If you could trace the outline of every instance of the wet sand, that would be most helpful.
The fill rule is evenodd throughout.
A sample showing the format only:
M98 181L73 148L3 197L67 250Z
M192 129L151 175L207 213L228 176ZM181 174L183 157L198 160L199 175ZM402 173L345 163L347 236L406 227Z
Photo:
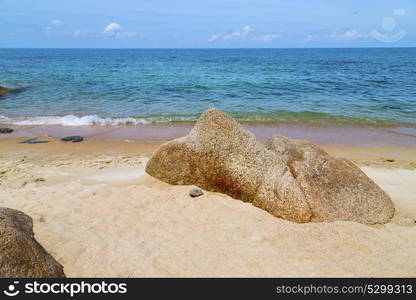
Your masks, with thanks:
M271 135L276 134L283 135L292 138L308 140L315 143L323 145L354 146L404 147L416 148L416 127L394 127L372 126L361 126L349 124L340 124L322 125L302 123L245 122L241 124L247 129L256 135L259 140L263 142L268 139ZM0 135L0 139L5 138L29 138L37 136L44 136L58 139L65 136L72 135L81 135L90 140L150 142L162 142L187 135L194 125L194 122L172 122L170 123L156 123L131 126L114 126L110 127L102 126L69 126L47 125L21 126L4 124L0 124L0 127L8 127L15 130L12 134Z

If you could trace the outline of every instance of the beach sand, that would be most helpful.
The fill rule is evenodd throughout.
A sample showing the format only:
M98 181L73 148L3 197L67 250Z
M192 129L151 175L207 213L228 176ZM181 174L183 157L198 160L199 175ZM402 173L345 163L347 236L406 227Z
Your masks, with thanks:
M370 226L348 222L298 224L279 219L256 207L219 193L207 192L201 197L191 198L188 193L192 186L171 186L147 175L144 170L149 154L161 143L103 141L89 140L79 143L64 143L47 137L48 144L19 144L22 138L0 139L0 205L21 210L33 218L36 238L63 266L68 277L201 277L253 277L297 277L416 276L416 161L415 148L397 147L367 147L332 145L323 147L332 154L351 159L392 197L396 208L396 214L389 224Z

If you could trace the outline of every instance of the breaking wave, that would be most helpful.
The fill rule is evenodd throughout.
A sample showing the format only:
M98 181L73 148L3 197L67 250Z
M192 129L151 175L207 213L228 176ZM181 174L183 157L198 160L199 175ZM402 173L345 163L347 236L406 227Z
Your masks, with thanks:
M2 123L18 125L51 125L74 126L119 126L144 124L149 123L145 120L141 119L137 119L129 117L123 118L104 118L94 115L81 116L71 115L64 116L42 116L20 117L14 117L0 116L0 122Z

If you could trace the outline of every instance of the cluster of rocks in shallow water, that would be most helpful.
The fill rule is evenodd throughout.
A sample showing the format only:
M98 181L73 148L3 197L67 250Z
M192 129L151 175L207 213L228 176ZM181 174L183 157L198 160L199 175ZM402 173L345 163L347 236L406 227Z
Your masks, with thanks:
M264 144L257 141L253 134L244 129L240 124L219 110L209 109L203 113L190 133L185 137L174 140L162 145L152 156L146 167L146 173L170 184L195 185L210 191L221 192L250 203L267 211L277 217L300 223L334 221L338 220L359 222L366 224L380 224L388 222L394 214L395 209L389 196L349 160L333 157L317 146L309 142L290 139L282 136L273 136Z

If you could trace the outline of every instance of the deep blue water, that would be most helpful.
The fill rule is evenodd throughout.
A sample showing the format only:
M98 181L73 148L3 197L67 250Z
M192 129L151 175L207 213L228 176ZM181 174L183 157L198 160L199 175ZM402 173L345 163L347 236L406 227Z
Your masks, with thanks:
M239 119L254 120L333 122L394 123L416 123L416 48L374 48L370 49L280 49L156 50L40 49L0 49L0 85L24 90L0 100L0 120L27 124L56 123L68 125L103 123L179 120L195 119L200 112L209 107L216 107L232 114Z

